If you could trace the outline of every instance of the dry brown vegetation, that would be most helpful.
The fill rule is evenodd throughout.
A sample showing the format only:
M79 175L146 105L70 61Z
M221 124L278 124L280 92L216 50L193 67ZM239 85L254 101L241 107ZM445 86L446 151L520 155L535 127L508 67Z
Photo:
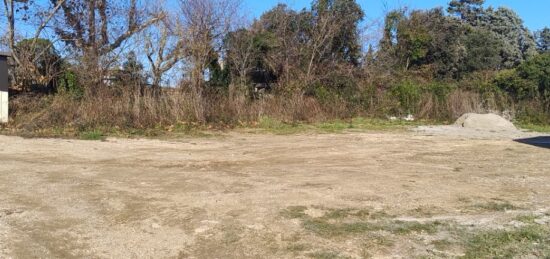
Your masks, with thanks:
M195 105L193 94L176 90L166 90L159 96L150 91L143 95L133 91L123 91L116 93L106 89L83 99L76 99L72 96L60 94L40 97L21 95L11 102L11 114L13 129L30 132L44 130L61 129L78 132L100 129L107 131L118 129L123 130L155 128L165 128L187 124L196 127L232 128L237 126L253 126L265 117L290 124L302 122L319 122L362 117L376 117L385 118L392 106L398 109L397 105L390 97L383 95L369 98L369 104L359 104L340 99L321 101L313 97L295 94L267 96L258 100L251 100L241 95L229 96L223 92L211 92L206 94L199 106ZM508 107L496 106L504 102L493 97L484 99L477 94L456 90L445 100L440 100L431 94L422 95L416 106L418 118L443 121L470 112L483 112L500 110ZM480 105L485 102L489 105Z

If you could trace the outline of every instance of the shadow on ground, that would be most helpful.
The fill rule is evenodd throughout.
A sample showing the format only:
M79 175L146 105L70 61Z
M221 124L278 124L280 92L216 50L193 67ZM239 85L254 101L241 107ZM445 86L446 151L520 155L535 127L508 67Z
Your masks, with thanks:
M550 136L541 136L539 137L528 138L522 139L517 139L514 141L521 143L538 147L550 149Z

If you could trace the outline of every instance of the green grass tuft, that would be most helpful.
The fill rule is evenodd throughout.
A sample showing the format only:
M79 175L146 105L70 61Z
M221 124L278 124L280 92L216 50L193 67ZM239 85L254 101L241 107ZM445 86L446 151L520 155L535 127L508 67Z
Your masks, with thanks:
M525 124L521 123L517 125L519 128L524 129L535 132L544 133L550 133L550 125L531 124Z
M514 219L520 222L528 224L532 224L536 222L534 221L540 217L533 215L519 215Z
M413 221L406 221L392 220L388 214L381 212L371 212L367 210L347 209L326 209L327 211L322 217L312 218L305 213L308 207L302 206L292 206L280 212L283 217L293 219L301 219L303 228L318 235L329 238L334 237L366 233L374 231L386 231L394 234L403 235L414 233L425 233L432 234L437 232L441 228L449 225L439 221L432 221L424 223Z
M430 243L438 250L443 251L448 250L452 245L453 247L454 243L446 239L443 239L439 240L435 240Z
M325 220L321 219L308 219L303 222L303 228L321 236L330 237L362 233L379 230L380 228L377 224L366 222L340 223L331 223Z
M434 234L438 231L440 227L448 225L439 221L435 221L424 223L414 221L408 222L399 221L395 221L390 223L386 229L394 233L403 235L413 233L413 232L418 233L423 233Z
M295 243L297 244L292 244L286 247L287 250L293 252L300 252L308 250L310 247L309 245L301 243Z
M489 211L500 211L517 210L522 208L517 206L516 206L507 201L500 202L490 201L491 202L476 204L471 207L478 209Z
M510 230L492 230L476 234L467 241L464 258L516 258L521 257L546 258L550 258L550 230L548 226L538 225L534 224L528 226Z
M348 258L350 257L345 257L340 255L339 253L331 251L319 251L321 252L316 252L308 254L309 257L316 259L343 259Z
M425 124L429 122L423 121L412 121L412 122L400 120L393 121L389 120L370 118L365 118L359 117L347 120L333 120L308 124L300 122L289 123L266 116L261 116L255 128L274 134L284 135L308 132L321 133L341 133L350 130L356 131L375 130L375 131L382 130L386 131L397 130L404 130L408 128Z
M95 130L91 131L85 131L80 133L79 136L81 140L104 140L105 138L105 136L103 132L98 130Z
M372 218L372 213L367 210L347 209L335 209L323 208L325 215L316 218L308 216L305 212L308 208L304 206L294 206L285 210L281 213L290 218L299 218L302 222L302 227L307 231L322 238L341 241L360 238L363 242L362 255L371 256L370 251L393 247L396 241L405 239L413 241L428 236L433 238L427 251L433 256L447 256L449 252L459 251L464 254L463 258L521 258L525 257L534 258L550 258L550 226L536 223L537 217L529 214L517 216L514 220L524 222L525 226L503 229L471 228L448 221L400 221L392 217ZM490 201L492 202L474 205L479 209L497 212L519 208L506 201ZM340 254L321 250L321 252L306 254L314 258L341 258ZM295 247L289 247L288 251L305 252L304 247L299 245Z
M303 221L303 227L307 230L324 237L332 237L350 235L370 232L375 231L387 231L399 235L405 235L413 233L421 233L434 234L442 227L447 226L448 225L438 221L429 222L425 223L415 222L391 221L379 221L369 222L365 221L349 222L330 222L325 219L319 218L315 219L307 219Z
M291 219L299 218L303 218L307 216L305 213L305 210L307 210L307 207L303 206L291 206L286 209L285 209L280 213L283 217Z

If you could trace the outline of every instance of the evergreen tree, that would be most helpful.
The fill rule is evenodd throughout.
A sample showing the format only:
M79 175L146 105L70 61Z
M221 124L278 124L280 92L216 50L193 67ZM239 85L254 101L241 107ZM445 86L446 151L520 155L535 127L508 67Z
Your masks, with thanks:
M126 60L123 64L122 71L123 73L119 79L123 85L128 85L141 87L140 88L143 94L143 88L146 84L146 80L143 75L143 71L144 67L142 63L138 60L136 55L134 51L130 51L127 55Z
M544 29L536 33L536 37L537 49L541 52L546 52L550 51L550 28L546 27Z
M501 54L502 63L501 68L512 68L520 64L524 61L536 54L536 46L534 38L532 34L523 24L522 20L517 13L510 9L502 7L497 8L496 10L491 7L487 9L483 8L484 0L454 0L449 3L448 12L457 16L464 22L476 29L480 29L492 32L502 42L503 46Z
M461 65L460 66L461 74L473 72L479 70L499 69L502 63L502 58L500 54L503 50L503 42L491 32L483 29L474 29L464 36L463 42L466 50L466 54Z
M482 16L484 12L483 5L486 0L452 0L449 4L447 11L451 14L458 16L463 20L468 22L474 25L478 22L480 17Z
M504 68L512 68L520 64L524 61L536 54L536 46L534 38L530 31L524 26L521 18L511 9L501 7L496 10L490 9L487 10L482 22L479 27L492 32L503 42L503 49L501 54L502 58L502 64Z
M325 13L330 12L331 14L340 26L337 33L332 41L332 47L331 56L337 55L343 60L357 66L361 56L361 46L358 26L364 17L364 12L355 0L317 0L312 7L312 13L314 17L322 15Z
M127 60L124 62L123 66L123 70L130 74L136 75L140 75L142 73L143 69L143 64L137 60L137 57L134 51L130 51L127 56Z

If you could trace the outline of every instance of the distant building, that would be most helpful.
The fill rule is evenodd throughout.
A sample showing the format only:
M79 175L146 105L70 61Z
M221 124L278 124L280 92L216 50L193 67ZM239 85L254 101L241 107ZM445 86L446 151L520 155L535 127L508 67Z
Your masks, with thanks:
M127 85L136 86L148 86L146 78L139 73L133 73L123 68L114 68L116 69L111 69L107 71L106 75L103 76L102 79L103 84L110 87L124 85L129 86Z

